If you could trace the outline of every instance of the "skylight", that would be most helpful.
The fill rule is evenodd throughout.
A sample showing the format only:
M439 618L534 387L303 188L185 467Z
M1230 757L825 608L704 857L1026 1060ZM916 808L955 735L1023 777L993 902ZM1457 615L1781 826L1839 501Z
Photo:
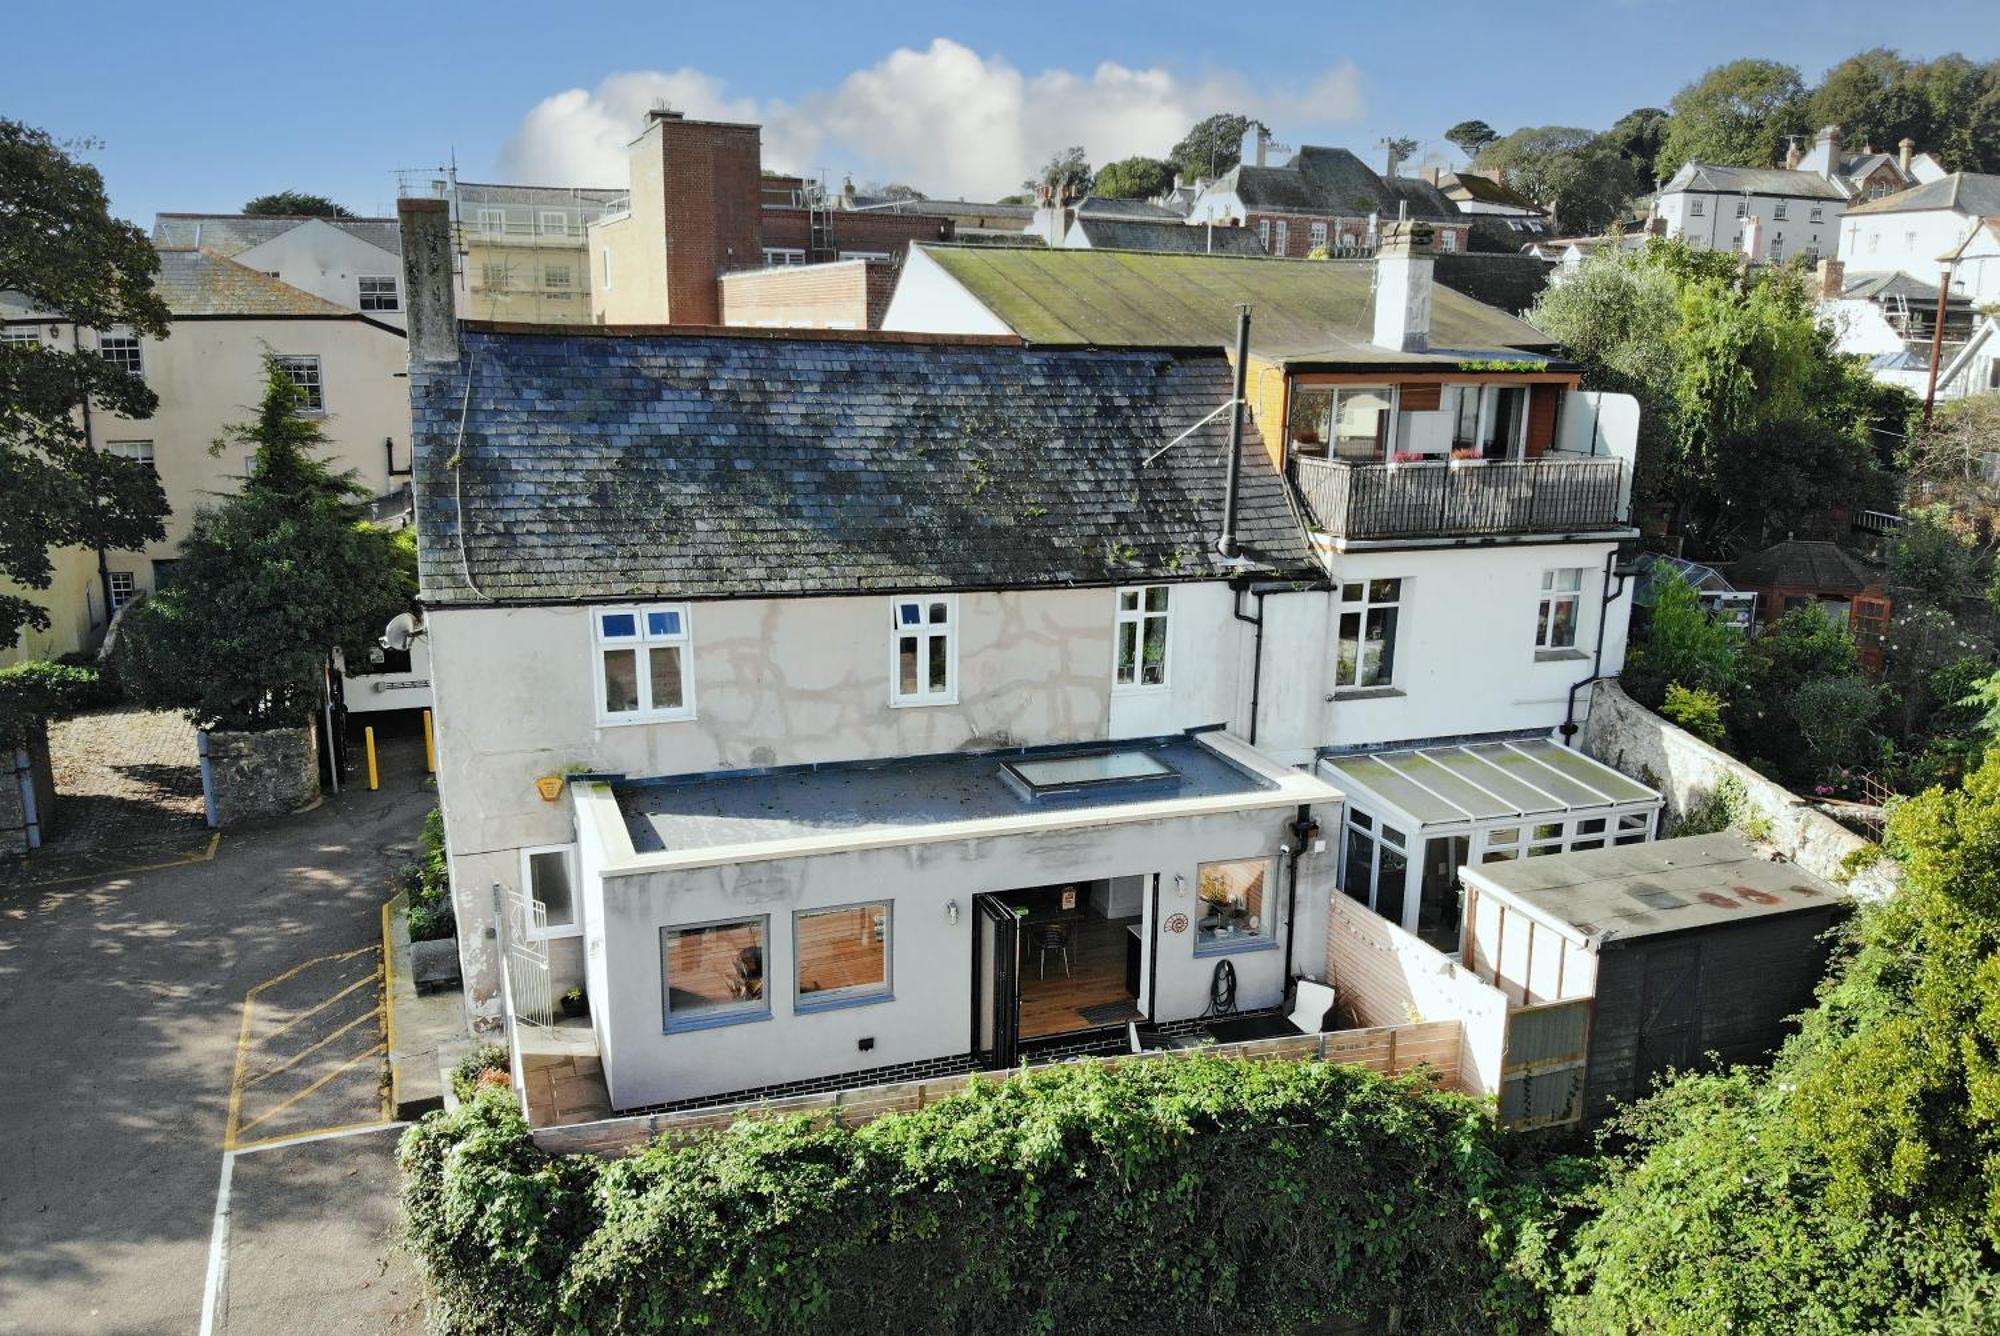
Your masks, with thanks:
M1178 772L1155 756L1143 750L1122 750L1087 754L1021 758L1001 763L1003 774L1023 795L1029 799L1099 791L1108 786L1135 785L1149 787L1178 780Z

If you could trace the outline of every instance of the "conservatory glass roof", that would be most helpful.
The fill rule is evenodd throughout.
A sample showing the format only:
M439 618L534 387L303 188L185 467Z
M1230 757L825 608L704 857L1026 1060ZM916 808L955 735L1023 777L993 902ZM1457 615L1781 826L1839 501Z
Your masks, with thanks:
M1324 758L1321 764L1328 778L1341 788L1385 801L1422 826L1494 821L1620 805L1659 805L1661 795L1583 754L1541 738L1404 749Z

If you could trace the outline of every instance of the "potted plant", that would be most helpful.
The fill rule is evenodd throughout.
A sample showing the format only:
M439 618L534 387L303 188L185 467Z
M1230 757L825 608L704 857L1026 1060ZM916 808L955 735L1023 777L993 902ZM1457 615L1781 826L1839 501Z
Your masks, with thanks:
M1455 468L1471 465L1482 464L1486 462L1477 448L1471 447L1460 447L1453 449L1450 453L1450 465Z
M1392 470L1402 465L1427 463L1430 458L1423 453L1416 451L1398 451L1391 455L1389 462L1389 466Z
M563 1015L570 1018L587 1016L589 1011L588 999L581 985L571 987L560 996L560 1004Z

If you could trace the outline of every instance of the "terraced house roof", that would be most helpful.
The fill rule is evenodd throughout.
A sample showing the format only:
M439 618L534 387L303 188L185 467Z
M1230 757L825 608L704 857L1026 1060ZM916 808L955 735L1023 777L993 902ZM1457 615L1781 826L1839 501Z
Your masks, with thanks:
M1373 212L1386 220L1396 218L1400 207L1407 204L1410 218L1458 220L1459 209L1428 181L1404 177L1384 178L1349 150L1305 145L1284 166L1258 166L1239 163L1209 188L1219 193L1234 193L1247 210L1365 217Z
M1839 202L1845 198L1840 189L1830 180L1813 172L1775 168L1755 168L1688 162L1680 169L1664 188L1663 193L1681 192L1737 193L1797 198L1816 198Z
M626 598L821 595L875 591L1057 586L1209 578L1237 570L1214 556L1228 455L1222 414L1149 465L1144 460L1229 400L1232 373L1219 353L1030 349L1007 343L848 335L511 333L469 325L459 363L411 367L422 588L431 603L591 601ZM1312 562L1283 481L1246 428L1238 526L1247 569L1306 575Z
M400 255L400 225L395 218L322 219L306 216L256 216L217 214L157 213L151 240L163 247L196 247L227 256L237 255L312 222L322 222L393 255Z
M1260 357L1293 363L1448 364L1523 350L1546 353L1555 348L1554 339L1525 322L1440 284L1434 289L1430 353L1401 352L1373 344L1373 261L1313 261L1210 255L1179 255L1084 249L992 250L926 244L919 248L1016 333L1037 345L1153 346L1216 349L1233 346L1237 304L1252 304L1252 351Z
M357 314L349 309L327 301L225 257L200 250L157 247L161 267L155 279L155 289L175 316L316 316L347 317Z
M1975 215L2000 215L2000 175L1969 173L1954 173L1942 178L1851 207L1846 211L1847 216L1938 209L1952 209Z
M1074 225L1094 248L1174 253L1264 255L1266 250L1253 231L1242 227L1190 226L1178 219L1167 221L1137 221L1081 216Z

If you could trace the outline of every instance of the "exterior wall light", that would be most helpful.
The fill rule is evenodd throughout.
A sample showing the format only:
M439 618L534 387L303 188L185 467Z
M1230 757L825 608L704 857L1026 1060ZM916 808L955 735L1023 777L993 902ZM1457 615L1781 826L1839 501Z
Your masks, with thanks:
M959 922L960 914L960 908L957 900L951 900L946 903L945 909L949 923L955 925Z

